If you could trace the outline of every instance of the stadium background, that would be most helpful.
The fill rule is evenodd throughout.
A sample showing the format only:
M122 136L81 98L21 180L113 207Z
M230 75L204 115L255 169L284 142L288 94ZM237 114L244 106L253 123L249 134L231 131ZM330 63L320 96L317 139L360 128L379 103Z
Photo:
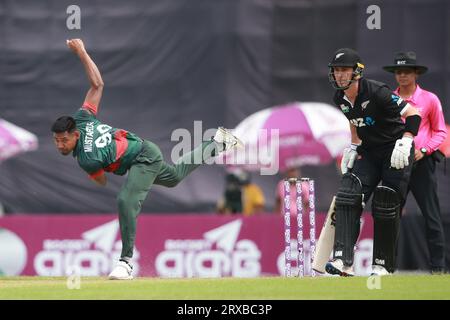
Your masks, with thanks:
M76 3L81 9L81 30L68 30L66 26L66 8L74 2L58 0L24 1L2 0L0 6L0 116L39 135L39 150L10 159L0 165L0 200L7 214L26 213L116 213L115 197L123 178L111 176L109 185L104 190L92 184L71 157L61 157L54 148L49 128L58 115L73 113L80 105L87 89L86 77L79 61L66 47L64 39L80 37L102 72L105 83L104 97L100 108L100 120L117 127L125 128L157 143L168 160L175 142L170 141L171 132L177 128L193 129L193 120L202 120L204 130L222 125L232 128L245 117L263 108L292 101L318 101L330 103L333 92L327 80L327 64L336 48L353 47L359 51L367 67L366 76L394 85L393 76L381 70L381 66L392 63L394 51L414 50L418 55L419 62L429 67L429 72L420 78L420 84L439 95L444 108L445 118L449 123L450 75L450 2L442 0L351 1L255 0L156 0L150 1L80 0ZM174 190L155 186L143 206L143 213L193 212L209 214L214 212L216 202L223 192L225 171L222 166L207 166L196 171ZM305 167L302 174L317 179L317 210L326 211L338 184L339 174L333 163L326 167ZM450 214L450 174L444 174L443 165L438 165L439 193L444 220L448 222ZM275 185L281 176L253 176L253 181L263 187L269 212L274 204ZM381 7L381 30L370 30L366 27L367 7L374 4ZM411 196L406 207L408 213L419 213ZM414 220L412 228L420 226L420 220Z

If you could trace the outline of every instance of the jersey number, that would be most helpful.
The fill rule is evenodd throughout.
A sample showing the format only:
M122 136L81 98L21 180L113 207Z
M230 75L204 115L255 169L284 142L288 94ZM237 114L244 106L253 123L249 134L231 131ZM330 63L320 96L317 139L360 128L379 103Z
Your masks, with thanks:
M110 132L109 131L113 128L105 124L97 126L97 131L102 135L95 140L95 144L97 148L102 148L110 144L112 140L112 137Z

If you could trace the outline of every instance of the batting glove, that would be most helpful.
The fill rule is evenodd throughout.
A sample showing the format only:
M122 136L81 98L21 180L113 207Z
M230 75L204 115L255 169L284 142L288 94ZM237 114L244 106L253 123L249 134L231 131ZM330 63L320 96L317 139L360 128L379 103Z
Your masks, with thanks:
M402 169L409 165L409 158L411 150L413 139L413 138L408 136L404 136L403 138L397 140L391 156L391 167L395 168L396 169Z
M342 174L345 174L348 170L349 169L353 168L354 162L358 154L357 151L357 147L360 145L354 144L352 143L350 147L345 149L344 148L343 157L341 163L341 170Z

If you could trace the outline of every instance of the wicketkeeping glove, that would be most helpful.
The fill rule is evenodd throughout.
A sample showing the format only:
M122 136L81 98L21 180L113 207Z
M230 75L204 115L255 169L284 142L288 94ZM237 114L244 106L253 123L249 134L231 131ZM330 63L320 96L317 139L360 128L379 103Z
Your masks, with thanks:
M402 169L409 165L409 158L411 150L413 139L413 138L408 136L404 136L403 138L397 140L391 156L391 167L395 168L396 169Z
M342 174L345 174L348 170L349 169L353 168L354 162L358 154L357 151L357 147L360 145L354 144L352 143L350 147L345 149L344 148L343 157L341 163L341 170Z

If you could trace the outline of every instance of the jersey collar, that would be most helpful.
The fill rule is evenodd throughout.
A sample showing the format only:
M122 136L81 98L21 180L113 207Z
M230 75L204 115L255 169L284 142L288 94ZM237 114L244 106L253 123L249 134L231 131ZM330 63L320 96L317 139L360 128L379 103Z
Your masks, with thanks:
M367 93L367 83L365 79L366 78L360 78L358 81L358 92L355 101L355 105L356 105L358 100L365 97L362 97L361 94L364 94L366 91ZM344 90L339 90L338 93L340 98L345 100L351 104L353 108L354 105L347 99L347 98L344 92Z
M409 98L405 99L402 100L405 100L407 102L411 102L416 105L417 105L418 100L423 90L419 85L419 84L416 83L416 88L414 92ZM399 87L397 87L397 89L393 92L398 95L399 95Z

